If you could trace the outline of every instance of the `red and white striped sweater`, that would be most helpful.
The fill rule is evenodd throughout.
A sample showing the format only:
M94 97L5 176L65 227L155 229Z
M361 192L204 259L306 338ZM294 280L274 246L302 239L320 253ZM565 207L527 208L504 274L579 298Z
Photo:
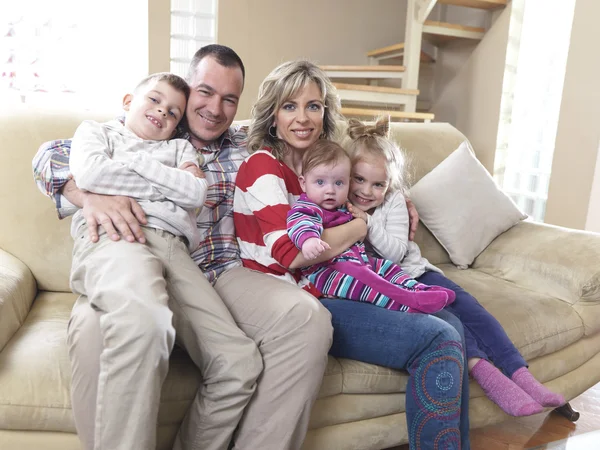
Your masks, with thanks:
M240 167L236 180L233 209L235 229L243 265L248 268L282 278L301 287L317 297L321 294L304 278L299 270L290 271L289 266L299 252L287 233L287 213L298 198L302 192L297 176L290 168L276 159L267 148L251 154Z

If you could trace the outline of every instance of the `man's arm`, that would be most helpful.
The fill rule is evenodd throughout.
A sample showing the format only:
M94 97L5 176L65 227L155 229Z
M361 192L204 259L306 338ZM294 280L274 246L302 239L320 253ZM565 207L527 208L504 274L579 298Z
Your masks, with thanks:
M119 232L127 242L137 241L145 244L145 237L140 225L147 223L144 211L134 199L123 196L109 196L85 192L79 189L74 180L69 180L62 189L62 195L74 205L81 208L87 225L91 242L98 242L98 225L102 226L110 238L115 241L120 239Z
M33 159L32 164L34 179L39 190L53 200L55 204L59 218L62 219L76 212L77 208L68 201L61 193L63 187L72 177L69 166L69 161L71 140L53 140L45 143L41 145Z
M101 224L113 240L119 240L119 235L116 230L121 233L126 240L144 242L145 238L139 224L146 224L145 214L137 202L130 198L118 196L113 197L93 194L81 191L73 180L70 168L70 157L71 139L66 139L46 142L40 146L32 162L35 183L40 191L51 198L55 203L60 220L73 214L79 208L83 208L83 214L86 219L91 239L95 243L98 238L97 225Z

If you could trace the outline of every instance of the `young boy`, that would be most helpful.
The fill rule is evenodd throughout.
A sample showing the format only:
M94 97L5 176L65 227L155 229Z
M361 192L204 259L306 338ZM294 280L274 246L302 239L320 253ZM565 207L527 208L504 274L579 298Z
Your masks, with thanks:
M301 269L303 273L316 288L326 296L368 302L390 310L431 313L439 311L454 300L455 292L436 286L427 286L417 282L402 271L400 267L388 260L369 257L366 253L363 242L358 242L341 254L329 261ZM351 165L350 159L345 150L332 141L320 140L311 148L307 150L303 158L302 175L299 180L304 193L288 213L288 235L306 259L313 259L328 248L327 244L319 239L324 228L329 228L351 221L353 217L344 206L347 201L350 181Z
M135 199L144 211L147 221L144 229L145 243L113 241L104 232L95 243L89 237L82 209L75 214L71 230L74 241L71 286L73 292L87 297L94 310L99 312L99 323L103 346L100 360L96 412L96 423L106 425L95 430L96 445L103 446L109 428L127 427L137 432L138 424L157 423L158 401L148 400L147 389L159 390L167 374L169 357L175 338L171 308L194 307L205 283L204 275L188 255L199 243L195 209L202 207L206 196L207 182L198 166L198 157L193 146L186 140L172 138L185 111L190 88L182 78L168 73L158 73L146 78L122 100L125 113L124 123L114 120L102 124L86 120L78 128L72 141L70 160L71 171L79 188L97 194L129 196ZM104 417L103 413L114 403L125 404L131 415L127 424L121 423L118 417ZM145 354L144 360L129 364L130 355ZM150 436L155 430L143 430L143 434Z

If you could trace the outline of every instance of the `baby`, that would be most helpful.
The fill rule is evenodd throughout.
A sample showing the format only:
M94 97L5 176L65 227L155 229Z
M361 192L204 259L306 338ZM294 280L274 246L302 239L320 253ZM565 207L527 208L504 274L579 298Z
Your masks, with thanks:
M326 296L366 302L388 309L409 312L435 313L454 301L455 293L448 289L436 286L429 286L419 283L407 275L399 266L388 260L367 256L363 242L357 242L344 252L328 261L303 268L302 272L319 291ZM303 158L302 175L299 179L303 193L287 215L288 235L306 259L313 259L330 247L320 239L323 229L345 224L354 218L345 207L348 197L351 169L350 158L342 147L330 140L320 140L311 148L307 150Z

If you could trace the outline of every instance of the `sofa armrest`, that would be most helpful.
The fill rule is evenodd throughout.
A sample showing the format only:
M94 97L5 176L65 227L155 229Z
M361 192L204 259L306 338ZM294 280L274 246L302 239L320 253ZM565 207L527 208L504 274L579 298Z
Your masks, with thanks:
M1 351L12 336L23 323L31 307L33 301L37 292L37 285L32 273L26 265L12 255L0 249L0 349Z
M556 298L571 304L580 316L584 325L586 336L600 331L600 234L589 232L524 221L497 237L474 261L472 268L513 283L524 288Z
M600 303L600 234L525 221L515 226L495 239L475 260L472 268L485 272L534 291L547 294L573 304L586 302Z

